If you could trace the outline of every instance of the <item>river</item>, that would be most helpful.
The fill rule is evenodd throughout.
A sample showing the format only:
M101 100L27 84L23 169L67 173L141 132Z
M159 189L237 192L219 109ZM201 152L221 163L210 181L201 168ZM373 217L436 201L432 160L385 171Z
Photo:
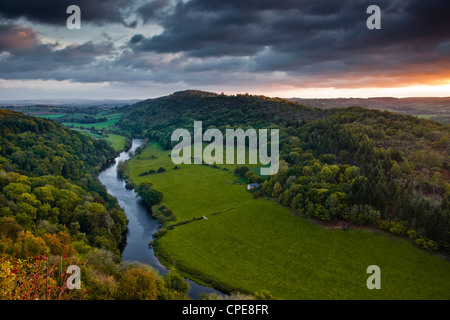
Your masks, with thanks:
M124 261L138 261L149 265L156 269L160 274L164 274L168 272L167 268L159 262L154 253L153 247L149 246L149 242L153 240L153 234L157 231L160 226L159 222L151 216L151 214L144 205L142 200L136 194L134 190L125 189L125 181L117 176L117 166L120 161L124 161L130 158L129 152L123 152L115 159L115 163L102 171L99 175L99 180L106 186L107 192L118 200L120 206L124 211L128 220L128 225L127 242L122 254ZM200 285L188 279L184 279L190 284L189 298L193 299L197 299L200 293L210 293L215 292L222 295L222 293L212 288ZM134 152L143 142L139 139L134 139L130 151Z

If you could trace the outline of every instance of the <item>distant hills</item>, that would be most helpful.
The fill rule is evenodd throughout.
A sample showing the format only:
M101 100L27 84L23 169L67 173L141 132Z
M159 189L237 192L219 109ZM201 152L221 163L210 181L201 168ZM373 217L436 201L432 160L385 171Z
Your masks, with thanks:
M396 112L396 113L412 115L432 120L450 123L450 97L417 97L404 98L382 97L377 97L375 98L345 98L323 99L315 99L293 98L287 99L289 100L309 106L324 109L341 108L357 106L369 109L376 109L384 111Z
M450 97L411 97L405 98L385 97L363 98L299 98L295 97L286 99L312 108L329 109L353 107L357 106L368 109L374 109L415 116L422 118L446 123L450 123ZM135 104L144 101L149 101L162 99L159 97L146 100L140 99L128 99L124 100L116 99L60 99L20 100L0 100L0 108L12 110L27 113L20 108L29 107L45 107L49 108L62 107L80 108L89 107L120 107ZM217 93L194 90L177 91L169 96L176 97L185 96L210 97L220 96Z
M113 99L104 99L100 100L88 99L44 99L40 100L0 100L0 106L4 107L5 106L17 107L30 106L56 106L79 107L84 107L97 106L101 107L112 106L120 106L137 103L142 100L136 99L123 100Z

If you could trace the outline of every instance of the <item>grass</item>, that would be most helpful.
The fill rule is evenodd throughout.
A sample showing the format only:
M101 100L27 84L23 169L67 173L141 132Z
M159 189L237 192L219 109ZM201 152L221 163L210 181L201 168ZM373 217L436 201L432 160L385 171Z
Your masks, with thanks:
M156 241L155 249L159 257L164 263L193 278L226 290L238 289L244 292L254 292L265 289L270 291L275 296L285 299L450 299L450 263L439 257L419 249L408 241L381 231L354 229L345 231L327 228L316 224L267 198L254 199L232 172L233 165L228 165L231 172L200 165L180 165L180 169L174 170L169 151L165 151L155 144L150 144L143 153L128 162L127 174L136 183L151 179L156 189L163 192L165 205L171 208L177 219L175 223L203 216L208 218L175 227ZM366 286L366 268L371 265L378 265L381 269L381 290L369 290ZM139 173L164 166L167 172L140 177Z
M158 242L158 251L160 256L166 256L166 260L185 272L194 274L204 281L214 283L223 283L225 288L233 288L253 292L266 288L275 296L286 299L449 299L449 263L418 249L407 242L384 233L371 233L361 230L339 230L323 228L297 216L292 216L288 210L269 200L249 200L236 209L216 216L208 216L208 220L202 220L177 227L164 235ZM366 268L374 264L381 268L381 290L368 290L366 286Z
M121 117L123 115L120 113L114 113L116 114L101 115L97 115L97 117L106 117L107 121L89 124L73 123L63 123L63 125L68 126L72 126L76 128L80 128L89 129L94 128L97 130L101 130L107 128L107 129L115 126Z
M87 130L79 129L72 129L90 136L95 138L100 139L105 138L102 135L95 133L92 132Z
M89 131L92 128L99 131L103 129L109 129L117 124L122 115L121 113L110 114L105 111L101 111L100 113L96 115L96 118L104 117L107 118L107 121L96 123L91 124L71 123L63 123L64 126L70 127L74 129L74 130L78 130L95 138L107 140L113 147L117 151L123 150L125 146L125 137L121 135L113 134L100 135Z
M164 199L164 204L176 212L177 221L172 223L176 223L215 212L227 209L231 206L236 206L249 197L250 195L244 192L246 183L234 175L233 171L236 165L232 164L221 164L217 169L203 165L188 165L184 164L178 165L179 169L172 169L176 166L172 161L170 155L170 151L164 151L158 144L152 143L139 155L130 160L127 169L127 175L136 183L140 183L146 180L150 180L154 184L155 188L163 193ZM163 173L157 173L141 177L138 175L151 169L157 170L161 167L165 168L167 171ZM226 197L227 201L221 202L215 201L218 194L222 197ZM189 203L192 210L186 210L186 203ZM249 168L255 169L259 165L248 165ZM223 167L230 171L221 170ZM214 179L214 183L210 182Z
M109 133L101 138L105 139L112 144L113 148L117 151L123 150L125 146L125 136L114 134Z
M42 115L32 115L34 116L43 118L52 119L56 119L64 116L68 114L44 114Z
M110 134L101 135L87 130L79 129L73 129L88 135L97 139L103 139L109 142L116 151L119 151L124 149L125 145L125 141L126 137L124 136L108 133Z

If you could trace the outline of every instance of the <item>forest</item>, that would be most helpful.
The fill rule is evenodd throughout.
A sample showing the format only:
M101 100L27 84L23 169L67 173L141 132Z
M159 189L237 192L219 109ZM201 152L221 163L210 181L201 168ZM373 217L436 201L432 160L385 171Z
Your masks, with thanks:
M58 299L187 299L188 285L182 286L183 278L172 272L163 277L147 266L136 263L122 263L121 250L124 244L127 220L116 199L108 195L105 188L97 179L98 171L118 154L105 140L92 138L64 127L50 120L32 117L6 110L0 110L0 221L0 299L15 300ZM66 282L68 275L64 273L68 265L82 266L82 290L68 290Z
M264 180L261 190L255 190L255 196L267 196L292 209L323 221L343 221L363 225L372 225L397 235L411 238L418 246L428 250L435 250L446 254L450 254L450 199L449 176L450 125L389 112L352 107L327 110L307 107L287 100L242 94L230 96L206 92L189 90L164 97L140 102L123 110L123 116L117 125L134 135L160 143L167 151L174 146L169 137L176 128L186 128L192 132L194 121L203 121L203 129L217 128L224 132L228 128L278 128L280 132L280 169L277 175L257 178L250 177L249 182Z

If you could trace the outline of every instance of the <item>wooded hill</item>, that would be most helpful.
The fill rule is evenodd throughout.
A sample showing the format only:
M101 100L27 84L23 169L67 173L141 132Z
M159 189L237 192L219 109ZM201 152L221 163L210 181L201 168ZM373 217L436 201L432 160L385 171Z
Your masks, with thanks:
M203 121L203 127L229 128L239 126L244 127L265 128L273 124L282 123L291 124L325 117L326 112L320 109L313 109L282 99L270 99L263 96L255 96L245 95L229 96L200 91L190 90L181 92L176 92L172 95L140 102L124 109L125 113L117 125L136 136L143 136L152 138L163 144L167 148L171 148L170 136L175 129L180 128L192 129L194 121Z
M171 133L178 128L192 129L194 121L203 121L203 131L213 126L222 130L229 128L280 128L280 157L282 164L277 175L266 177L259 194L275 198L284 205L316 218L329 221L344 220L354 223L365 224L370 223L396 234L411 237L420 247L450 253L450 200L449 177L450 125L409 116L355 107L342 109L338 108L329 110L308 107L282 99L244 94L230 96L206 92L190 90L155 99L147 100L125 108L119 126L133 135L159 142L164 148L169 149L175 144L170 141Z
M124 265L121 261L121 249L124 243L127 220L116 199L108 195L105 187L96 179L100 168L116 157L116 152L108 143L68 129L50 120L32 117L6 110L0 110L0 300L7 299L33 300L58 299L185 299L188 285L181 290L173 290L170 284L175 281L185 284L179 275L169 274L162 278L146 266ZM65 273L68 265L76 265L81 268L82 290L67 290L66 282L69 275Z

